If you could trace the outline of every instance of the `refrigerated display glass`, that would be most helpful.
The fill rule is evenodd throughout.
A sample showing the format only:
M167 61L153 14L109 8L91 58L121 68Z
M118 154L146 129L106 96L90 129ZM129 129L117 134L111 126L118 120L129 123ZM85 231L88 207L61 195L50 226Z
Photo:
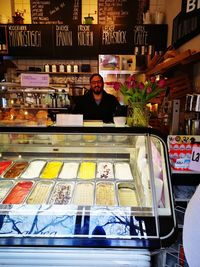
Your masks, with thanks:
M0 220L0 245L27 246L75 247L88 248L124 248L153 250L169 245L175 237L176 222L174 210L170 179L170 171L167 150L165 141L159 133L152 128L86 127L0 127L0 134Z

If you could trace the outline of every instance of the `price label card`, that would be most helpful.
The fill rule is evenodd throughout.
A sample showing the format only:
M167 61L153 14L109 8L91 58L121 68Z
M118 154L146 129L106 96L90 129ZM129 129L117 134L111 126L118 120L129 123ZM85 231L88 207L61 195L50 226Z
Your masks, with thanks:
M192 151L192 152L190 160L189 169L195 171L200 172L200 146L198 145L194 145Z
M27 86L31 87L29 86L35 87L39 86L40 87L48 87L49 85L49 75L47 74L28 74L22 73L21 76L21 86Z

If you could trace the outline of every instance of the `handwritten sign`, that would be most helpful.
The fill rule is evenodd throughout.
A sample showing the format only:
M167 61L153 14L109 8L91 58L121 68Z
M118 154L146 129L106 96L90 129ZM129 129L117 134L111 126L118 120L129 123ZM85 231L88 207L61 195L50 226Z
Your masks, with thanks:
M37 86L42 87L48 87L49 85L49 75L47 74L30 74L22 73L21 76L21 86L27 86L32 87L30 86L35 87Z
M8 25L7 28L8 34L7 32L8 37L9 53L11 55L26 56L34 56L46 57L52 55L53 50L52 43L52 25L40 25L25 24L21 25Z
M102 26L101 31L100 38L101 36L100 45L100 49L99 47L100 54L114 54L116 50L117 50L119 54L123 54L125 53L129 54L133 53L133 40L132 42L133 37L132 30L130 27L123 25L104 25L106 26Z
M73 34L72 30L71 30L69 25L56 25L56 46L60 47L61 46L72 46L73 44Z
M80 23L81 21L81 0L48 0L40 1L36 0L32 0L30 1L31 7L31 11L32 23L35 24L57 24L57 25L61 24L76 23Z
M199 171L200 173L200 146L198 146L194 145L192 151L190 162L189 167L189 169L195 171Z
M32 57L38 56L41 58L78 58L84 56L97 56L100 54L128 54L133 55L136 46L140 51L140 47L145 47L152 45L155 49L155 51L163 51L166 49L167 39L167 25L158 25L154 24L150 25L100 25L94 24L90 25L80 24L72 24L52 25L42 24L38 25L34 24L25 24L21 25L8 25L7 28L9 56Z
M149 0L139 0L135 1L131 0L114 0L110 1L104 0L98 0L98 23L101 25L121 25L138 24L142 23L142 17L143 13L147 11L149 8Z

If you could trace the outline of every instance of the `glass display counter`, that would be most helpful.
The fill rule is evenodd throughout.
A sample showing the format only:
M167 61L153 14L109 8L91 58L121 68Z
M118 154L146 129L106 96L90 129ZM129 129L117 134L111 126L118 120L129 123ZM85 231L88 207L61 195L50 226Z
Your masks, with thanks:
M166 143L157 131L151 128L79 127L0 127L0 151L1 155L0 164L0 246L39 246L97 248L128 248L153 250L168 245L174 240L176 225L170 179L170 171Z

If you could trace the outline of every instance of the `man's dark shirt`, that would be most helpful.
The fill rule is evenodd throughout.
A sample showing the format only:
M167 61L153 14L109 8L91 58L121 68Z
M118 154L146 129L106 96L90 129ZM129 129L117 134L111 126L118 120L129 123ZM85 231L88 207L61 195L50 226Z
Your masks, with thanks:
M95 102L92 91L88 91L85 95L80 97L77 101L74 111L74 113L79 114L83 114L83 119L86 120L101 120L104 122L113 122L113 117L117 107L120 105L115 96L114 96L103 91L103 96L99 105Z

